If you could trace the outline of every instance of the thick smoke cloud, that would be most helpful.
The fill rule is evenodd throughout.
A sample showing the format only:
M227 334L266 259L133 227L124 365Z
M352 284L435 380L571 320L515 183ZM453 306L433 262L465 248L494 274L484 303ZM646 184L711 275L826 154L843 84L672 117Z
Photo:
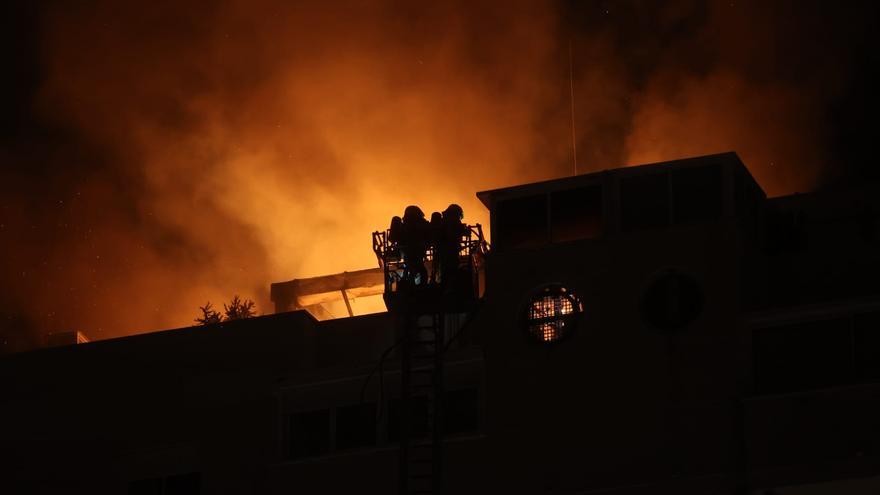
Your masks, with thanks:
M810 191L829 181L836 168L842 168L847 164L831 163L839 152L831 137L831 128L836 125L831 110L846 94L852 82L852 67L876 17L869 12L859 12L857 3L839 7L820 2L719 2L707 8L673 4L662 18L678 20L679 25L697 16L706 20L685 29L689 36L679 38L661 60L673 59L658 67L637 95L631 130L626 139L627 163L641 163L679 156L702 154L725 148L736 150L768 193L774 195Z
M814 188L824 176L831 146L826 120L828 107L846 88L851 60L835 55L862 32L857 28L834 49L810 46L820 6L765 9L762 5L633 2L549 3L442 2L429 6L390 2L279 2L227 1L188 4L99 2L49 5L36 14L38 80L27 94L27 132L10 134L2 151L4 196L0 207L3 304L0 311L40 330L82 329L97 339L189 324L199 304L227 299L235 292L256 299L260 310L269 312L268 282L374 266L368 235L413 202L429 212L460 202L469 221L487 223L487 216L473 195L478 190L572 174L569 112L568 45L572 45L579 172L736 149L771 194ZM843 28L819 23L829 40Z
M853 107L876 107L876 97L870 103L851 94L857 81L853 67L878 67L871 33L877 24L876 7L851 2L839 7L822 2L700 2L696 1L652 2L630 1L589 5L577 10L575 33L580 85L576 93L582 96L577 125L585 131L579 138L579 149L586 149L585 159L601 168L617 161L632 165L735 149L770 196L808 191L829 182L853 166L840 160L852 158L844 149L876 137L853 130L860 124L846 121Z
M38 230L35 249L11 249L5 279L20 285L17 303L49 329L81 328L97 338L189 323L206 299L217 303L236 292L257 300L262 311L269 311L268 282L374 266L369 235L411 202L433 211L455 201L462 203L471 221L487 221L473 195L476 189L553 176L551 171L530 167L541 162L533 110L553 104L555 88L534 74L545 74L552 59L555 13L540 6L513 6L503 12L451 4L413 12L392 4L257 3L248 1L181 6L177 4L131 6L105 1L88 6L57 6L45 14L43 41L46 78L36 98L40 117L70 134L80 151L50 141L42 160L49 160L47 190L31 191L41 199L15 202L22 223L8 226L9 231ZM29 271L16 277L18 266Z

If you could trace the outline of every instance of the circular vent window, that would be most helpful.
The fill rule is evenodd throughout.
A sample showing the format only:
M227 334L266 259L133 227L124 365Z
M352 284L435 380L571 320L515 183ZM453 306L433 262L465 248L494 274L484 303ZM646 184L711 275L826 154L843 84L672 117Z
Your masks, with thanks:
M570 291L561 285L550 285L541 288L530 297L526 309L526 322L527 330L531 337L538 342L547 343L559 341L571 333L575 327L577 318L583 311L583 306L576 296Z
M678 270L670 269L657 274L645 290L641 304L641 313L644 320L653 327L664 332L669 332L682 329L694 321L702 312L704 300L702 289L696 280L691 276Z

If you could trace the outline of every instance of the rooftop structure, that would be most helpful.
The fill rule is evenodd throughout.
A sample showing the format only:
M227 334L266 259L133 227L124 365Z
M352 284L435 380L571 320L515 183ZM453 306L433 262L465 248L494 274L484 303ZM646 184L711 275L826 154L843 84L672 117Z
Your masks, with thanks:
M298 310L305 310L321 321L335 317L327 310L326 304L340 301L344 302L347 317L355 316L351 301L352 298L370 297L381 296L385 289L383 277L384 273L380 267L317 277L296 279L290 281L271 284L270 297L275 306L275 313Z

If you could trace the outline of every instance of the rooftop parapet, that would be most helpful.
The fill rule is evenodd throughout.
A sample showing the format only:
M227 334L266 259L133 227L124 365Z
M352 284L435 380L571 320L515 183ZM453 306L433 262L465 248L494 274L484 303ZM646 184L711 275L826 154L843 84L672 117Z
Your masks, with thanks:
M493 248L498 252L543 246L549 244L607 237L639 231L660 230L679 225L735 218L752 230L759 229L758 216L765 198L765 194L736 154L729 152L631 167L624 167L588 174L479 192L477 196L490 211Z

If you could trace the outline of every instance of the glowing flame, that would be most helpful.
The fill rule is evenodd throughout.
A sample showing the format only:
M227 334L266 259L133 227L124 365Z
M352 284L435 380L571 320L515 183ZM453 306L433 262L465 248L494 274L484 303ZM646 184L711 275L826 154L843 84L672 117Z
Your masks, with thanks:
M530 322L530 330L534 336L545 342L557 341L561 337L566 324L566 316L575 312L575 306L571 299L564 294L545 295L531 302L528 318Z

